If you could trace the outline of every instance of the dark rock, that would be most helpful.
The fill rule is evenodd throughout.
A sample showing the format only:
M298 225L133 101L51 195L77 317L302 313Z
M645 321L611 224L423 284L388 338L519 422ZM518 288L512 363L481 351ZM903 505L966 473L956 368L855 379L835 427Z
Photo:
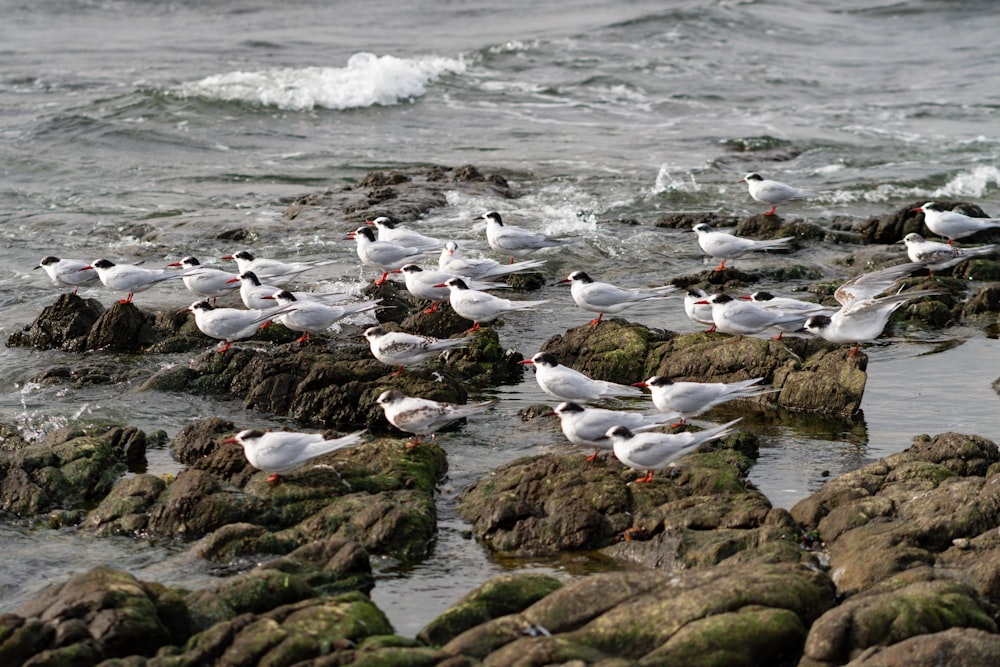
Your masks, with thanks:
M963 311L966 316L971 316L985 314L995 315L1000 309L1000 285L986 285L977 290L968 300L963 307ZM996 321L994 316L991 320Z
M16 613L26 619L36 619L48 627L53 638L68 645L62 650L52 646L56 653L68 654L70 646L80 646L72 642L82 637L88 654L96 659L137 655L151 656L161 645L185 641L186 635L172 636L170 626L179 627L176 623L165 623L161 617L158 599L166 593L162 587L150 587L124 572L106 568L98 568L60 583L48 586L20 607ZM86 626L86 636L81 630ZM3 659L4 664L14 664ZM0 648L0 660L4 656ZM50 653L50 660L56 658Z
M398 221L410 221L418 219L429 211L447 205L446 191L457 189L467 193L509 198L514 196L508 183L502 176L494 175L485 176L472 165L454 169L443 167L370 172L356 187L305 195L291 203L285 213L286 219L295 219L298 225L313 225L318 229L326 229L331 218L342 220L346 226L356 225L380 216L386 216Z
M660 216L653 224L654 227L689 230L698 224L706 223L718 228L729 227L735 227L739 222L740 218L736 216L724 216L712 213L677 213Z
M7 339L7 347L22 346L40 349L61 349L65 351L78 352L86 350L87 339L93 326L105 311L103 305L96 299L84 299L75 294L67 293L59 296L53 304L46 306L33 323L21 331L16 331Z
M938 238L923 224L923 213L911 210L923 205L928 200L922 200L900 209L891 214L873 217L857 225L856 229L867 243L890 244L898 242L909 233L915 232L928 239ZM953 203L937 201L944 209L957 210L973 217L988 217L982 209L974 204L958 202ZM971 244L987 242L994 242L1000 238L995 232L985 231L963 239L963 242Z

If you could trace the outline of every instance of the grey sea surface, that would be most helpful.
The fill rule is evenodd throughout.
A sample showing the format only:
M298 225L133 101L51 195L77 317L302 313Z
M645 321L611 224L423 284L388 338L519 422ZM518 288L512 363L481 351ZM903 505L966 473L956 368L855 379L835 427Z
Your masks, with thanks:
M190 254L227 269L220 257L240 248L216 238L223 231L251 229L255 254L280 258L337 260L298 287L356 292L373 274L360 268L342 221L298 227L281 220L285 207L296 196L355 183L371 169L470 164L505 176L522 196L506 201L451 192L446 207L413 224L426 234L456 238L472 252L489 253L478 214L499 209L507 221L551 234L582 236L584 243L539 254L552 281L584 266L596 279L649 287L709 267L690 233L651 227L659 216L680 211L746 215L764 211L738 182L749 170L816 192L814 197L779 208L780 214L825 226L848 223L931 199L964 200L1000 216L1000 42L1000 18L993 2L887 2L563 0L548 3L433 0L418 3L289 1L148 3L135 0L0 2L5 20L0 28L0 334L4 338L31 321L59 293L35 267L44 255L135 262L155 268ZM751 478L777 506L789 507L830 478L908 446L914 435L952 430L1000 439L1000 413L991 383L1000 375L995 329L961 325L934 332L897 332L865 348L871 358L862 418L855 422L804 415L746 416L764 444ZM520 384L491 389L499 408L441 438L451 470L440 492L440 535L432 558L410 567L380 560L374 597L400 633L411 635L470 589L498 572L531 567L571 577L602 565L583 555L546 563L498 560L469 538L454 509L454 496L473 480L518 457L567 448L555 422L521 422L518 409L547 400L528 371ZM120 362L87 355L4 347L0 349L0 417L31 439L70 423L115 421L173 435L191 420L220 415L245 426L289 426L226 401L137 390L144 379L161 368L190 361L188 355L134 355L119 383L84 389L40 386L31 379L50 366ZM175 586L208 585L217 573L189 555L189 545L91 539L5 517L0 522L0 611L11 611L45 584L105 563ZM508 317L499 334L503 343L529 357L547 338L589 321L563 287L550 286L534 297L551 299L543 310ZM859 248L817 241L790 255L750 255L735 264L749 271L790 263L814 266L828 280L844 279L861 269L844 263ZM623 314L632 321L682 332L696 331L677 300L639 305ZM151 310L185 308L193 299L177 282L137 294L136 304ZM150 451L149 471L174 473L180 466L163 449ZM871 258L903 257L901 247L865 248ZM109 304L118 296L94 286L81 292ZM787 293L801 284L767 284L769 290ZM720 408L704 420L729 418L733 408Z

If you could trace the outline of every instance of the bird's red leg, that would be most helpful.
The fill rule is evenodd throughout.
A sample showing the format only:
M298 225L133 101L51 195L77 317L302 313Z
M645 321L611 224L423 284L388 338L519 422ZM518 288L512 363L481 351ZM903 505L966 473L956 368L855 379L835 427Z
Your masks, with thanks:
M437 303L439 303L435 301L434 303L433 301L431 307L428 308L423 311L424 314L429 314L433 313L437 311Z
M311 338L310 332L306 331L303 335L296 339L296 342L301 343L308 342Z
M475 322L473 326L465 332L468 333L478 331L480 327L480 323L479 322Z
M416 447L422 443L422 437L415 436L412 440L408 441L405 446L408 450Z
M640 483L649 483L653 481L653 471L649 470L644 477L635 480L635 483L639 484Z
M377 279L374 284L377 285L382 285L387 280L388 272L384 272L381 278Z
M124 304L131 303L133 299L134 293L130 292L127 297L128 298L119 300L119 303Z
M778 335L771 338L771 340L778 341L782 340L783 335L783 331L778 333Z
M725 269L725 259L722 259L718 267L715 268L714 271L721 271Z
M599 454L600 454L600 450L594 450L596 451L592 454L585 457L585 461L591 462L595 461Z
M856 355L859 350L860 346L860 342L856 344L851 348L848 354L848 358L852 358Z
M687 419L683 418L681 420L670 425L671 428L676 428L686 424L686 420Z
M222 353L227 351L230 349L232 342L230 341L226 341L224 345L217 350L217 353Z
M592 320L591 319L590 325L595 326L602 321L603 315L603 313L604 312L600 313L598 317Z
M705 333L711 333L715 332L717 327L714 323L710 328L703 331Z
M396 377L400 376L403 372L404 368L403 365L400 365L397 371L395 371L392 375L392 377Z
M278 473L273 473L266 478L266 483L271 484L278 482L281 478Z
M776 210L776 205L775 205L768 211L763 214L766 216L772 216L775 214Z

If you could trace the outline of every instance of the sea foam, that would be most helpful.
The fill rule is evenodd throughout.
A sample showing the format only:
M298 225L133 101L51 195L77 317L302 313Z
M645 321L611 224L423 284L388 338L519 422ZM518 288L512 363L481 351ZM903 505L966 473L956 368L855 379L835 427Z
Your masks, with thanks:
M428 84L448 73L464 73L464 60L441 57L399 58L388 55L380 56L363 52L352 55L343 68L318 67L269 69L261 71L238 71L216 75L181 85L176 92L183 96L204 98L271 106L294 111L307 110L316 107L338 110L367 107L375 105L390 105L424 95Z

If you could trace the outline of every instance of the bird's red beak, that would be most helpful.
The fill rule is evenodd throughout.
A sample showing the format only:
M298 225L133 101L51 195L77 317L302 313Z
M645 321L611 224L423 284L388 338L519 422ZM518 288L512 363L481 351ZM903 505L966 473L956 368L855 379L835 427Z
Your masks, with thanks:
M433 285L433 287L437 288L448 287L445 283L440 283Z
M908 211L913 212L923 212L923 207L914 207L916 208L912 208Z
M524 359L526 360L519 361L518 364L525 365L533 365L534 363L535 362L531 359Z
M237 277L226 280L226 284L237 282L241 279Z
M239 444L239 442L235 437L231 437L221 441L220 445L221 444Z
M738 298L742 300L752 301L752 297L748 295L742 295L738 297ZM698 302L696 303L700 303L702 302Z
M702 300L694 302L695 305L710 305L710 302L706 300Z
M175 263L171 263L167 264L167 267L179 267L183 266L183 264L179 262L173 262Z
M560 280L555 284L561 284L570 283L573 281L568 278L565 278Z
M227 255L220 258L223 260L235 260L235 257L232 255Z
M641 382L632 383L631 386L645 388L649 387L647 383L643 381L639 381Z
M93 270L93 266L89 265L88 265L77 270L77 272L89 270Z

